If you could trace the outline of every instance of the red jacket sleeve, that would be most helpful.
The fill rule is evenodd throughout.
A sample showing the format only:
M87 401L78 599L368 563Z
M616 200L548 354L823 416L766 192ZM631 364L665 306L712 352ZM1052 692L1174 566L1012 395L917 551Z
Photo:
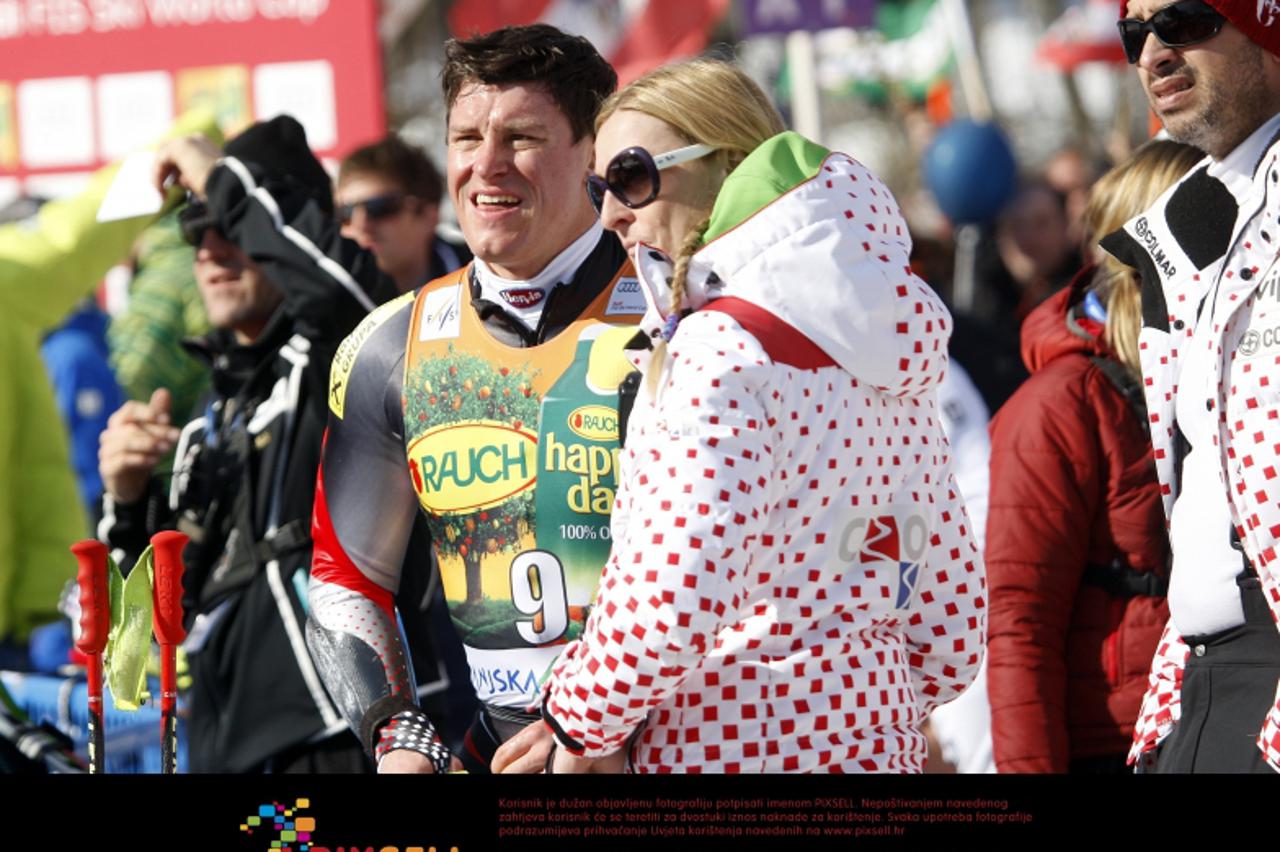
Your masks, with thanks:
M992 714L994 756L1000 772L1067 772L1069 756L1066 720L1066 635L1086 562L1091 523L1095 517L1100 493L1096 415L1086 401L1079 373L1073 382L1059 370L1045 370L1026 382L992 420L990 496L986 546L989 598L988 682Z

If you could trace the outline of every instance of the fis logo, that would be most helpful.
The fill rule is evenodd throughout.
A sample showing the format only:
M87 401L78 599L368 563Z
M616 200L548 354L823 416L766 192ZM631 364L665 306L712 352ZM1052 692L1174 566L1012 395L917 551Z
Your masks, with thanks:
M456 338L460 335L461 313L461 284L429 292L423 297L420 309L421 314L418 337L419 341L425 341Z
M845 562L864 567L866 571L887 570L889 577L895 580L894 608L907 609L913 600L919 582L920 568L926 554L929 538L929 527L923 515L912 513L854 517L845 524L838 540L839 555Z

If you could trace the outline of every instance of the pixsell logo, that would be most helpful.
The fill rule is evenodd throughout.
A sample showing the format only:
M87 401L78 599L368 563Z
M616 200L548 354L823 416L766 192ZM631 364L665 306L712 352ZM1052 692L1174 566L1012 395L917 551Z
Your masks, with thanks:
M462 852L457 846L440 847L416 845L401 847L382 844L347 844L330 847L316 844L314 838L316 827L316 818L308 816L302 816L299 812L310 809L310 799L298 798L292 806L279 802L273 802L259 805L251 815L244 818L238 828L247 837L252 836L255 842L255 848L270 852L456 852Z
M278 802L259 805L253 814L243 819L239 827L240 831L264 842L259 848L272 852L317 852L312 839L317 820L309 816L301 816L299 812L310 808L310 799L300 798L291 806Z

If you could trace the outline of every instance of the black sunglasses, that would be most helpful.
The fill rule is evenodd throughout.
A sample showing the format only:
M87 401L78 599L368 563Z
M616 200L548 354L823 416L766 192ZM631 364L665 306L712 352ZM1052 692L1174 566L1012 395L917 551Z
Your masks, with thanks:
M695 144L653 156L643 147L630 147L615 155L609 163L603 177L589 173L586 179L586 189L593 205L598 213L602 211L605 192L610 192L625 206L632 209L641 208L655 200L660 191L660 171L675 165L703 157L715 151L714 147L702 144Z
M184 241L190 245L198 248L202 243L206 232L211 229L220 235L222 234L215 218L208 209L204 202L197 200L192 200L178 213L178 221L181 235Z
M1129 18L1120 20L1117 24L1126 56L1129 64L1136 64L1139 60L1149 33L1154 34L1158 41L1166 47L1175 48L1191 46L1211 39L1220 32L1226 20L1224 16L1200 0L1181 0L1157 11L1146 21Z
M353 217L357 208L363 207L367 218L375 221L389 218L398 214L404 207L407 197L403 192L391 192L348 204L338 205L336 210L339 221L344 225L349 224Z

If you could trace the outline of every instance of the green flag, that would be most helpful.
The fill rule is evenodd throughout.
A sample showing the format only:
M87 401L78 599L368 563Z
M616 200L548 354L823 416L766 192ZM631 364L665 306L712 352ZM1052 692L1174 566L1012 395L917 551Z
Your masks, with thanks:
M111 612L111 627L105 654L108 683L116 708L129 711L136 710L143 700L147 665L151 650L153 559L152 548L147 546L127 578L123 578L115 561L108 556L108 571Z

